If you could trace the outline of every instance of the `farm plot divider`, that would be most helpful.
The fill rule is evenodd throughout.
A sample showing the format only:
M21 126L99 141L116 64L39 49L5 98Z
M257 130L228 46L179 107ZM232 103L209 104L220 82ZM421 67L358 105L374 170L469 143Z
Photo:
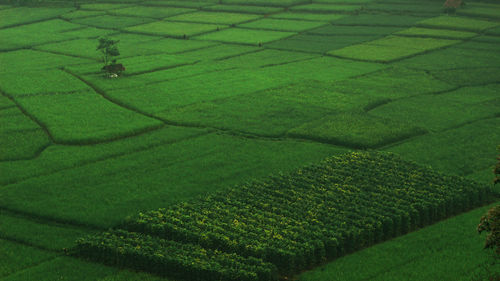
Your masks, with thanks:
M139 214L125 223L123 229L80 239L75 252L108 263L138 267L145 270L168 275L172 272L186 272L187 280L277 280L279 275L286 276L311 267L321 262L335 258L384 240L400 235L469 209L492 201L500 195L489 187L461 177L445 175L411 162L404 161L394 154L375 152L354 152L329 158L318 164L305 167L288 174L279 174L260 181L256 180L197 200Z

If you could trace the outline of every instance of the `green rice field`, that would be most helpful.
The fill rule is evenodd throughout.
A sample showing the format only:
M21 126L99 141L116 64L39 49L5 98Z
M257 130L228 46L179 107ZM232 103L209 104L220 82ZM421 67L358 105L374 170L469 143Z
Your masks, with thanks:
M463 281L496 280L500 275L500 262L493 252L483 249L485 236L476 234L481 215L500 203L500 185L493 186L493 170L500 152L500 2L493 0L470 0L454 12L446 13L441 0L81 0L72 2L49 0L0 0L0 281L286 281L407 281ZM102 54L96 48L101 37L117 40L118 55L113 57L126 68L116 75L104 74Z

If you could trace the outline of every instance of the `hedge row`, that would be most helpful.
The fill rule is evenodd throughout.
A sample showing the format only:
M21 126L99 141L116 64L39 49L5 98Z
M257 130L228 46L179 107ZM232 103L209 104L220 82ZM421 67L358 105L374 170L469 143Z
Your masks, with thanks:
M197 245L165 240L147 235L123 230L114 230L100 234L79 239L75 250L80 255L109 264L129 267L152 272L162 275L181 278L187 280L261 281L270 281L278 279L275 266L260 259L251 257L246 258L233 253L227 253L217 250L205 249Z
M263 181L255 181L195 202L183 203L170 208L141 213L125 227L130 230L147 233L184 243L194 243L210 249L218 249L228 253L237 253L243 256L260 258L276 265L282 274L292 273L323 261L407 232L487 202L493 193L489 188L463 178L444 175L403 160L392 154L382 153L354 153L330 158L317 165L307 167L286 175L278 175Z

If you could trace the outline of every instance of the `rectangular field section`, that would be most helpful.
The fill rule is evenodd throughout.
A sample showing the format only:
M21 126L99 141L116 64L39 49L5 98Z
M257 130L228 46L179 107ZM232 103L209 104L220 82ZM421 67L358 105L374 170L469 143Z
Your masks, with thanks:
M168 36L181 38L188 36L193 36L198 34L217 30L226 26L222 25L210 24L193 23L183 22L161 21L154 22L127 28L124 30L147 34L156 35Z
M257 45L266 43L274 41L288 37L293 35L297 33L292 32L272 31L257 30L238 28L232 28L224 30L218 32L214 32L198 36L195 38L200 40L217 41L229 43L240 43L244 44Z

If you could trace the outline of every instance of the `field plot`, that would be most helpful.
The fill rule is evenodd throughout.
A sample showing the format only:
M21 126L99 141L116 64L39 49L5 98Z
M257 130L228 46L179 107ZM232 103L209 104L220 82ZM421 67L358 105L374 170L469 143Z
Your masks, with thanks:
M2 266L0 266L0 278L5 277L15 272L37 264L43 263L52 259L56 256L56 254L13 242L5 240L0 238L0 248L3 256L2 260L7 262L2 262Z
M257 20L252 22L238 25L238 27L241 27L257 29L264 29L282 31L287 31L298 32L306 30L315 28L327 24L324 22L315 22L296 20L277 19L267 18Z
M278 280L278 272L285 275L296 272L330 258L338 257L355 250L399 235L469 209L472 206L487 203L495 193L489 186L483 185L478 190L474 182L459 177L445 176L411 162L404 161L392 154L354 152L326 159L318 164L305 167L288 174L275 176L259 181L254 181L206 198L139 214L123 226L127 229L145 234L116 230L81 239L76 250L79 254L99 260L121 264L170 276L174 267L176 273L204 280L220 279L225 280L234 280L244 276L248 280ZM210 261L222 261L228 253L237 254L231 263L227 261L218 265L203 266ZM236 279L226 273L233 268ZM458 189L465 193L460 197L454 192ZM154 259L155 254L162 253L161 259ZM205 278L202 272L214 277ZM247 265L232 265L242 262ZM156 266L150 266L153 259ZM442 188L435 190L436 185Z
M28 24L10 28L0 29L0 38L9 38L8 41L0 46L0 51L13 50L56 41L64 41L72 38L61 33L61 32L82 27L59 19L55 19L53 20L45 21L41 23Z
M210 5L212 6L203 7L203 10L210 11L234 12L243 13L258 14L262 14L264 15L277 13L284 10L284 8L277 7L261 6L252 6L232 5Z
M370 37L370 35L379 35L380 37L388 35L395 32L400 31L404 27L398 27L376 26L355 26L333 25L329 24L312 30L307 31L307 34L322 35L346 35L357 36L361 35Z
M457 12L458 15L461 15L477 17L482 17L496 19L500 19L500 8L499 6L494 4L480 3L470 3L470 5L468 5L466 9L459 9Z
M289 32L261 30L257 30L238 28L230 28L218 32L214 32L202 35L196 37L196 39L230 43L237 43L253 45L257 45L274 41L288 37L289 37L297 33Z
M86 63L90 62L90 60L86 59L54 54L31 50L18 50L20 51L4 52L0 53L0 64L10 66L6 68L0 68L0 73L10 73L22 71L27 69L34 70L50 69L53 68Z
M85 91L68 94L62 94L44 95L20 98L16 99L20 106L35 118L45 125L51 136L56 142L71 144L100 142L101 141L116 139L124 136L136 134L142 131L161 126L161 122L136 113L118 106L108 101L92 91ZM68 116L64 120L58 116Z
M61 70L44 70L46 71L26 72L22 76L17 73L10 73L0 74L0 89L6 94L16 99L23 96L60 93L67 93L86 90L92 90L88 86L78 79L71 75Z
M418 26L428 27L441 28L456 30L476 31L480 31L494 27L498 26L500 23L490 21L473 19L464 17L457 17L442 16L426 19L417 23Z
M108 36L115 32L115 31L107 29L103 29L92 27L84 27L80 29L69 30L60 33L65 36L69 38L96 38L106 36Z
M183 8L169 7L154 7L138 6L129 7L116 9L109 11L108 10L108 14L124 16L144 17L151 18L157 18L159 19L180 14L187 13L195 11L194 9Z
M259 15L245 14L239 13L219 12L215 12L199 11L193 13L185 14L168 18L168 20L177 21L182 21L202 23L220 24L227 25L235 24L252 20L262 17Z
M380 117L364 113L350 112L331 115L321 119L310 122L293 129L288 132L289 135L296 137L315 140L353 148L375 148L380 146L426 133L426 130L413 124L406 120L391 119L384 117Z
M319 14L315 13L293 12L283 12L285 13L280 13L273 15L270 16L270 18L287 19L301 20L314 21L323 21L321 22L337 20L341 18L345 17L345 15L335 14Z
M340 49L351 45L373 40L378 38L381 36L373 35L368 36L360 35L362 36L338 35L330 35L298 34L282 40L266 44L265 46L269 48L284 50L299 51L311 53L318 53L322 54L333 49Z
M56 18L60 15L74 10L70 8L42 8L20 7L9 9L8 10L0 9L0 27L2 28L10 26L14 26L22 24L27 24L33 22L37 22L43 20L47 20L51 19Z
M357 78L343 80L331 85L334 90L345 93L353 93L389 99L398 99L418 95L445 92L455 88L455 86L439 80L422 70L414 70L398 67L392 67L390 68Z
M72 11L61 15L61 18L65 19L70 20L78 18L90 17L104 15L105 13L105 11L101 11L85 10L75 10L77 11Z
M379 26L384 26L409 27L413 26L415 22L421 21L427 17L421 16L410 15L386 14L359 14L357 15L351 15L343 17L332 22L336 25L340 25Z
M310 4L295 6L289 9L292 11L308 12L317 13L352 13L357 11L361 9L363 7L359 5L346 5L324 4L319 4L313 3L315 4Z
M146 1L142 1L141 4L147 6L158 6L173 7L194 8L200 8L206 6L215 5L215 0L214 2L206 1L193 1L171 0L154 0L150 1L148 0Z
M133 27L125 28L125 30L130 31L153 35L167 36L181 38L188 36L190 37L199 34L217 30L225 27L224 25L206 24L195 23L179 22L159 21L155 22L139 25Z
M102 16L89 17L83 18L79 18L72 20L72 22L84 25L108 29L118 29L148 23L154 20L150 18L130 17L122 16L102 15Z
M246 5L268 6L272 6L285 7L296 5L307 2L307 0L222 0L220 1L224 4Z
M82 4L81 7L82 10L95 10L102 11L115 9L127 7L132 6L131 4L117 3L92 3L90 4Z
M226 59L221 60L219 64L230 65L235 67L246 68L259 67L276 65L305 60L310 59L318 56L314 54L301 53L297 52L275 50L269 49L259 50L259 51L230 57Z
M217 45L216 43L204 41L189 40L169 38L162 38L158 40L145 42L135 43L134 46L136 49L141 50L142 54L146 54L150 52L156 52L161 53L172 54L186 52L194 50L202 49L213 46Z
M395 35L413 36L418 37L431 37L449 39L465 39L477 36L479 34L465 31L459 31L439 29L428 28L412 27L413 28L406 29L395 33Z
M327 53L333 55L351 59L381 62L390 62L398 60L431 50L449 46L457 43L460 41L454 40L410 37L406 38L404 37L390 36L389 37L376 40L366 43L351 46L329 52Z
M394 13L406 13L414 15L434 15L442 13L442 3L434 1L421 1L417 3L413 2L414 3L403 1L399 3L379 3L375 2L367 4L364 8L369 11L389 12Z
M370 114L395 120L403 120L414 125L425 128L430 131L442 131L442 130L455 127L481 119L500 116L500 100L498 96L499 87L469 87L446 93L437 95L424 95L396 101L378 107L371 111ZM425 103L426 107L418 106Z
M36 123L20 111L16 106L12 108L8 108L0 111L0 161L16 160L23 159L28 159L36 156L39 152L50 144L50 140L42 128Z

